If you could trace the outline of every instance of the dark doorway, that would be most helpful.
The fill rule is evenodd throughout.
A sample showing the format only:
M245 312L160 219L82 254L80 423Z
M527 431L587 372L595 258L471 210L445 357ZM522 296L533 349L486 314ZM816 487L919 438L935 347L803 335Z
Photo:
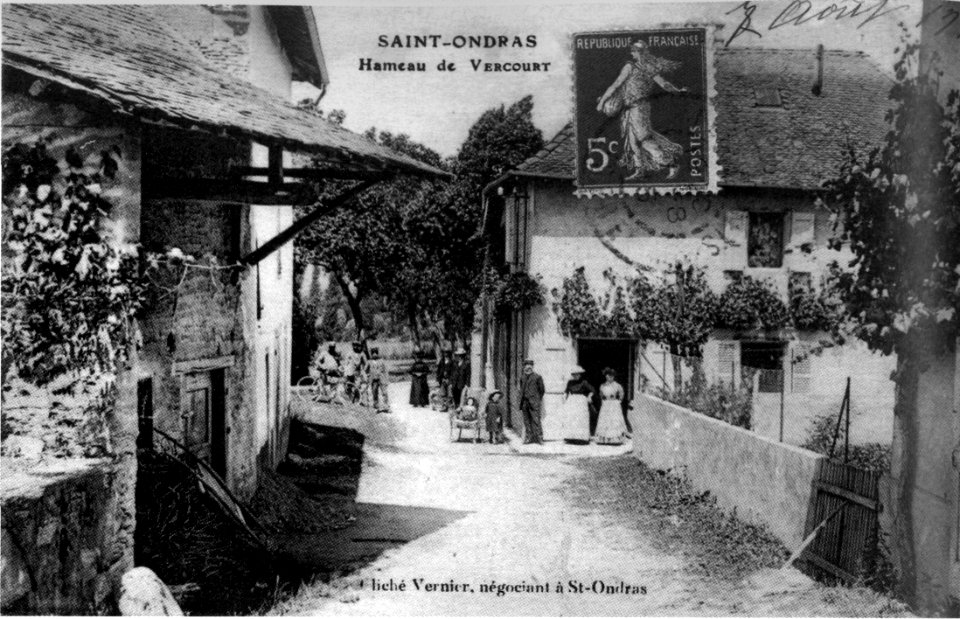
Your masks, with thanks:
M579 339L577 347L578 353L578 362L586 371L586 379L594 387L596 394L594 405L595 412L591 416L591 434L595 431L597 412L600 406L599 393L600 385L604 382L603 369L610 366L617 374L616 380L623 386L625 394L623 409L625 413L633 391L634 358L635 342L631 340L619 339Z
M758 391L764 393L779 393L783 388L783 359L787 343L778 341L755 341L753 342L741 342L741 365L745 380L752 380L752 372L759 371Z
M152 377L139 379L137 392L138 422L138 430L137 447L143 449L152 449L153 445L153 427L154 423L153 414L153 390Z
M225 480L227 473L227 438L225 392L225 378L226 370L218 369L211 372L211 421L212 429L211 456L210 463L213 470Z

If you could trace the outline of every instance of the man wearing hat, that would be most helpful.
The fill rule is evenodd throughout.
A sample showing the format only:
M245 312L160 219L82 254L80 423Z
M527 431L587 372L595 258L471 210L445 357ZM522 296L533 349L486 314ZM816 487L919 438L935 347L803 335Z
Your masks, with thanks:
M450 383L454 400L458 405L462 396L463 389L470 384L470 366L467 357L467 352L461 345L455 352L456 359L450 371Z
M536 443L540 445L543 441L541 421L542 409L542 400L545 393L544 383L542 377L534 371L534 360L526 359L523 365L523 374L520 387L520 406L524 421L525 429L525 435L524 444Z

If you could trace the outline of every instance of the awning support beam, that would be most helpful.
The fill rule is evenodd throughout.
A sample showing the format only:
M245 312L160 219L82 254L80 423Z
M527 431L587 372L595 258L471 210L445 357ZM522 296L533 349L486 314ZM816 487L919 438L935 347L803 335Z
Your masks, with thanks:
M255 265L289 242L298 234L323 216L349 203L370 187L376 184L380 180L369 180L361 183L341 194L331 201L319 206L267 241L258 248L241 258L240 262L247 265Z

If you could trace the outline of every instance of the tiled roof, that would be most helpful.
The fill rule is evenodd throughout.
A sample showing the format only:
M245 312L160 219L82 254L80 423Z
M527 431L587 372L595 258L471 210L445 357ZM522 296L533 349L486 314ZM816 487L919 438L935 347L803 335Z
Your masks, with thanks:
M265 143L279 144L290 150L308 151L333 162L348 163L370 169L400 170L424 174L445 174L440 171L304 111L247 82L231 77L209 63L201 53L143 7L116 4L102 5L3 4L2 47L4 64L86 93L104 101L118 111L138 117L242 135Z
M721 185L778 187L807 189L819 187L823 180L835 174L849 144L860 150L880 144L887 130L885 114L890 105L888 94L892 83L869 57L859 52L825 51L824 56L824 76L821 96L813 95L812 89L817 73L816 50L788 50L748 48L721 50L716 53L717 121L717 142L719 163L722 168ZM516 172L521 175L574 179L575 157L574 127L569 123L539 152L520 165ZM779 88L783 108L756 107L755 89Z

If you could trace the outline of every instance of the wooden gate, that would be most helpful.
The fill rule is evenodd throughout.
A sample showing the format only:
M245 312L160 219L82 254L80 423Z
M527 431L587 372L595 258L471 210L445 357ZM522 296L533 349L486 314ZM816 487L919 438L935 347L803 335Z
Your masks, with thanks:
M877 558L878 522L878 491L879 473L862 470L846 464L826 460L821 463L818 479L814 483L813 502L807 519L805 537L826 520L819 532L801 556L804 571L816 579L852 583L870 570Z

